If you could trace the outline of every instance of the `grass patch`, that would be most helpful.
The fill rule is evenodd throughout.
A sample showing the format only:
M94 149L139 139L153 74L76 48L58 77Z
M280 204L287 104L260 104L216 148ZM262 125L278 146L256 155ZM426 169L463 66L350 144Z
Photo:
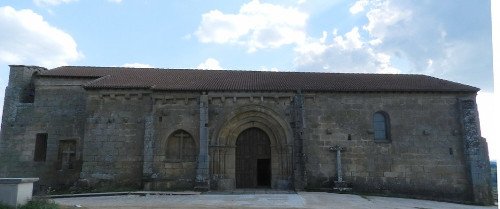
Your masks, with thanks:
M32 200L25 204L18 207L18 209L61 209L61 207L53 201L52 200L44 199L40 199L36 200ZM8 205L0 203L0 209L13 209L15 208Z
M46 199L40 199L36 200L32 200L18 208L21 209L60 209L59 205L57 204L53 201Z
M14 208L7 205L0 202L0 209L11 209Z

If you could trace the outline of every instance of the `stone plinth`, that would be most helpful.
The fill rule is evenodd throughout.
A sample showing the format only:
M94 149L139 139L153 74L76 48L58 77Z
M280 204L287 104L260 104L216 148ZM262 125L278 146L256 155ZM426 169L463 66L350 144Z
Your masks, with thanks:
M343 193L348 193L352 191L352 189L348 184L348 182L344 181L334 181L334 186L332 190L332 192Z
M33 182L39 181L39 178L0 178L0 202L11 206L15 206L24 204L29 201L32 197L33 187Z
M235 184L234 179L219 179L218 182L218 190L223 191L227 191L236 189L235 188Z

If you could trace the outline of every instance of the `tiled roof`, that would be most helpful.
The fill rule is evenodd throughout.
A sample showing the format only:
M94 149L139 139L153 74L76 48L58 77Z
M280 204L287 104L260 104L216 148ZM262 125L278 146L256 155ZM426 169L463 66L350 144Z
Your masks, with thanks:
M425 75L401 74L371 74L337 73L288 72L239 71L229 70L200 70L178 69L137 68L111 67L62 66L51 70L41 72L38 76L63 77L87 77L96 79L83 86L88 89L111 88L142 88L158 90L193 91L294 91L298 90L307 91L348 92L373 92L377 91L420 92L478 92L478 88Z

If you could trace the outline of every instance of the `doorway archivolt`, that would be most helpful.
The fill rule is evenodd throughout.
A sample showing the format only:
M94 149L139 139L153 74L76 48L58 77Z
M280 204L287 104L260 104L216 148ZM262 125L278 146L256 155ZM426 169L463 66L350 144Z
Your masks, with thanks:
M287 122L274 111L262 106L253 105L242 107L227 117L227 119L211 138L210 145L210 167L211 179L217 181L224 181L224 188L229 189L226 182L231 182L233 189L236 185L236 167L242 165L237 165L236 156L236 150L238 138L245 130L258 129L268 138L270 150L270 188L287 189L292 187L292 147L292 132L290 127Z

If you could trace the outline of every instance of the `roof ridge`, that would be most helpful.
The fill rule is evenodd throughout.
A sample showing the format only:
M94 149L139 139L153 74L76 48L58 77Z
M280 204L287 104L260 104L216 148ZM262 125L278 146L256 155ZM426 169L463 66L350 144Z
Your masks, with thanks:
M42 72L42 76L53 77L61 77L88 78L93 80L83 86L90 88L122 88L147 87L157 90L205 90L228 91L278 91L302 89L304 91L360 91L364 92L375 91L388 91L411 92L419 91L426 92L476 92L480 89L471 86L423 74L387 74L365 73L354 73L295 71L256 71L234 70L215 70L168 68L149 68L113 67L71 66L64 66Z
M93 66L89 65L87 66L78 66L69 65L65 66L62 66L51 69L48 71L59 69L66 68L64 67L71 68L79 68L102 69L118 69L118 70L122 69L133 70L137 69L142 70L166 70L189 71L199 71L230 72L241 72L274 73L283 73L318 74L339 74L346 75L344 74L366 75L397 75L395 76L402 75L418 75L427 76L429 75L410 73L379 73L357 72L333 72L311 71L294 71L290 70L278 71L249 70L233 69L211 69L189 68L172 68L150 67L134 67L112 66ZM433 76L428 76L431 77Z

